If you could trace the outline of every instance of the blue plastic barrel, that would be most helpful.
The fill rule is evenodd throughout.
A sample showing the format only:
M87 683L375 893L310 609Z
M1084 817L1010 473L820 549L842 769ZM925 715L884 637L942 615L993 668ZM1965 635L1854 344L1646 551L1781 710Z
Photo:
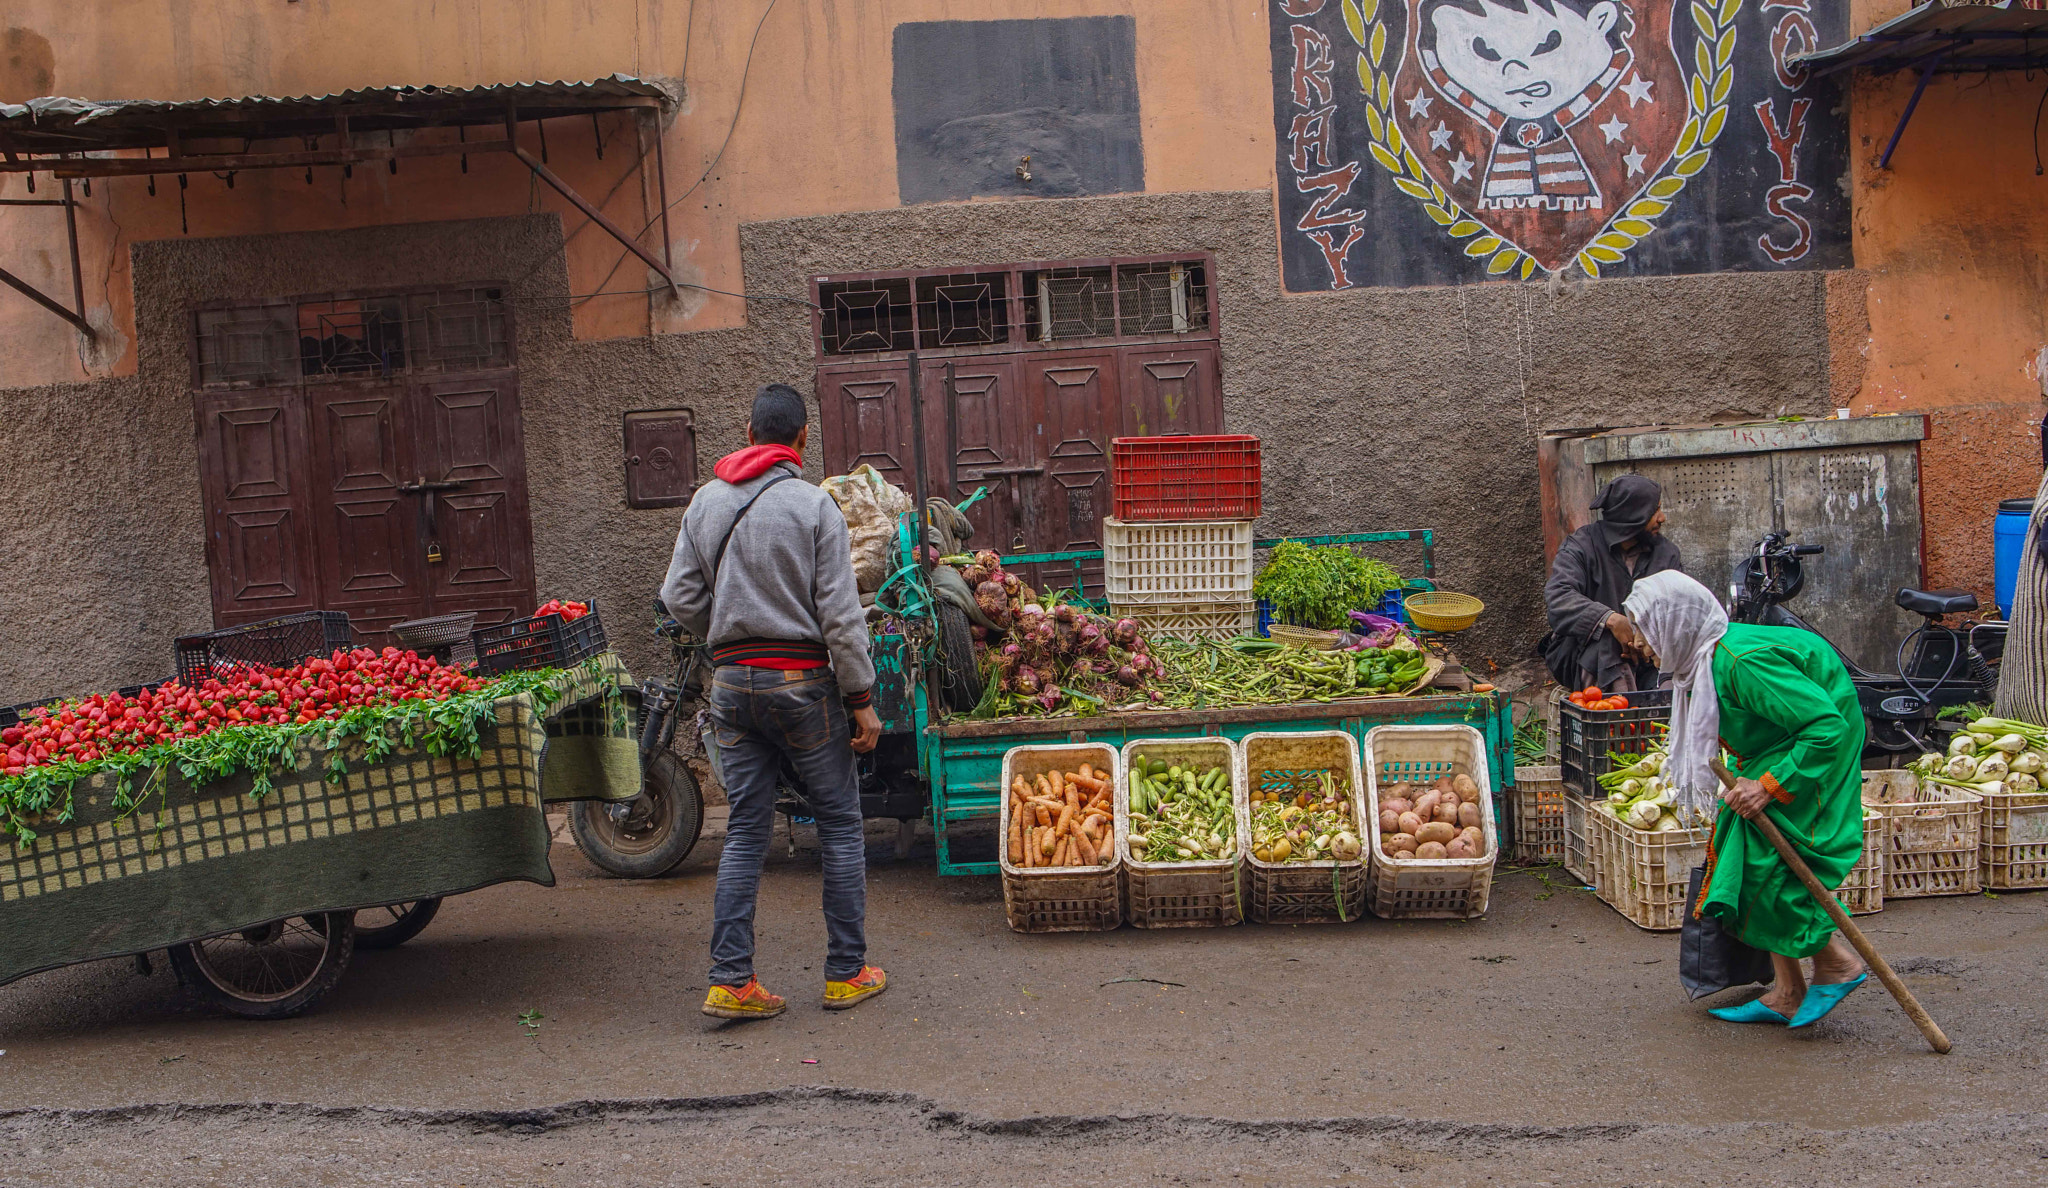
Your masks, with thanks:
M2006 499L2000 502L1994 524L1994 583L1995 599L2002 617L2010 618L2020 560L2028 527L2035 505L2034 498Z

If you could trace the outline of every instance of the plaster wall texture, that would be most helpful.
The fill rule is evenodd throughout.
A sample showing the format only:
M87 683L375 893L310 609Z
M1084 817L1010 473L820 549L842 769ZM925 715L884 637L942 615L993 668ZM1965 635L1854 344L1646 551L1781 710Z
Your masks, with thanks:
M740 230L750 293L803 294L810 276L839 271L1200 250L1216 253L1227 428L1266 439L1266 533L1437 528L1439 579L1487 600L1489 612L1459 646L1475 666L1523 661L1541 630L1542 545L1533 439L1544 430L1824 411L1829 401L1826 281L1816 274L1702 276L1545 287L1508 284L1279 297L1271 192L1256 190L1012 203L968 203L762 222ZM75 499L56 523L0 529L0 570L25 575L0 592L0 700L85 690L162 675L172 635L210 625L183 311L193 302L246 295L307 294L372 286L506 281L514 300L536 570L540 594L590 594L601 600L612 639L638 672L662 662L646 637L646 607L665 567L680 513L623 507L619 415L630 408L688 406L696 413L700 472L742 442L752 390L776 379L812 391L811 314L800 304L756 300L746 328L595 342L571 339L557 219L539 216L292 235L160 242L136 247L139 370L136 380L0 392L12 455L57 460L75 477L54 485L17 471L1 481L18 506ZM70 608L117 606L110 624ZM1387 559L1412 570L1417 558L1389 549Z
M1922 96L1888 170L1875 164L1913 92L1916 76L1903 72L1886 78L1858 77L1852 95L1852 156L1855 173L1855 251L1864 299L1864 374L1856 395L1840 403L1864 413L1921 412L1929 417L1929 440L1923 445L1924 582L1973 590L1988 605L1993 577L1992 525L1998 500L2032 495L2042 470L2040 426L2045 412L2043 362L2048 340L2048 179L2036 174L2030 148L2042 87L2019 72L1935 78ZM1867 6L1876 20L1896 15L1890 1Z
M1210 249L1216 254L1226 429L1264 438L1264 534L1435 528L1440 580L1485 599L1489 611L1458 646L1475 666L1525 660L1542 629L1543 556L1533 439L1544 430L1823 412L1829 399L1826 281L1820 274L1730 274L1541 287L1508 284L1280 297L1271 194L1264 190L1081 199L1048 203L944 205L758 223L741 229L750 293L800 293L810 277L834 272ZM751 332L761 364L809 389L810 319L803 307L755 304ZM699 437L705 461L736 442L705 427ZM1412 568L1416 559L1389 548L1388 560Z

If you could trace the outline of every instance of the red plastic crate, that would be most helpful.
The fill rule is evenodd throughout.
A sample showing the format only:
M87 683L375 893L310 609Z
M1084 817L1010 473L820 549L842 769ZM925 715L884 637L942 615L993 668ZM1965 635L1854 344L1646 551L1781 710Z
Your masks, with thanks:
M1250 435L1186 435L1114 438L1112 443L1113 515L1124 521L1254 520L1261 511L1260 439Z

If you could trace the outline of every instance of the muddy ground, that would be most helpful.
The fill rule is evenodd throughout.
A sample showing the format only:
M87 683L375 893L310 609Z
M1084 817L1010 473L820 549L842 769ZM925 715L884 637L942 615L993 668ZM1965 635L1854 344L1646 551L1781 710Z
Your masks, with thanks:
M793 1007L774 1021L726 1024L700 1016L716 842L709 839L676 877L637 884L603 878L569 847L556 849L557 888L506 885L449 901L426 933L397 952L359 954L338 989L305 1017L276 1024L227 1020L190 1003L162 963L145 979L127 961L68 968L0 987L0 1184L88 1186L145 1177L162 1184L748 1183L1151 1183L2036 1185L2048 1181L2048 1027L2040 994L2048 963L2048 894L1895 901L1864 926L1956 1042L1952 1056L1934 1057L1875 981L1810 1031L1734 1027L1711 1019L1677 989L1675 937L1639 931L1553 869L1502 874L1486 920L1025 936L1006 930L996 880L936 877L926 845L900 865L878 831L870 887L870 955L892 973L890 992L850 1013L822 1012L815 862L779 852L763 888L760 973Z

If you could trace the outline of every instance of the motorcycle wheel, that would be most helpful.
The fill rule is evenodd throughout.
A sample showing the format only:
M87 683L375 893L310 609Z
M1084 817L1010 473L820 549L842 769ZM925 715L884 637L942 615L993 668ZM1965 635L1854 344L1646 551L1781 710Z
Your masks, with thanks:
M938 601L936 607L941 662L939 676L941 696L949 710L962 713L972 711L980 702L983 692L979 670L975 662L972 638L967 617L964 611L948 602Z
M172 947L167 954L183 985L212 1005L239 1017L268 1020L297 1016L333 988L348 965L354 949L354 912L340 911L309 917L289 918Z
M673 753L663 749L645 765L641 794L625 802L577 801L570 806L569 823L575 843L593 863L609 873L624 878L654 878L671 871L687 857L700 837L703 820L703 794L687 765ZM614 816L615 806L625 810Z

